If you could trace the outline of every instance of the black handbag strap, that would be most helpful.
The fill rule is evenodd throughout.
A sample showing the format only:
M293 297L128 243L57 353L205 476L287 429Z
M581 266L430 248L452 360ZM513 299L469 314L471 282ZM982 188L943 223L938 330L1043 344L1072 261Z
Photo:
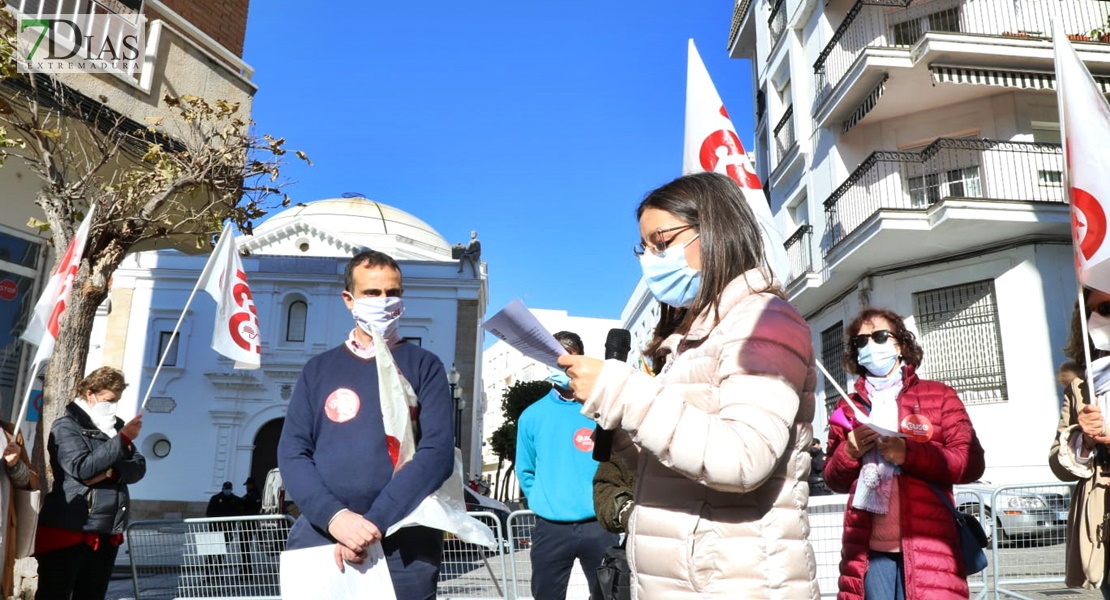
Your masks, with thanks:
M956 510L952 503L944 492L935 484L930 482L929 485L953 515L955 518L959 519L965 514Z

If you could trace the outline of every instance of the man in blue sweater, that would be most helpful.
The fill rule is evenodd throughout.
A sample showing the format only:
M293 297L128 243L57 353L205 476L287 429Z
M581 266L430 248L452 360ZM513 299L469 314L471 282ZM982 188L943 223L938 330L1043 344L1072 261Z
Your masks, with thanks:
M443 484L452 470L454 458L452 401L443 364L433 353L402 340L396 328L403 310L401 270L395 260L381 252L365 251L352 258L345 271L344 303L352 312L356 326L344 344L315 357L305 365L289 403L278 450L279 465L286 488L302 512L289 534L287 549L335 544L336 564L363 562L368 545L380 539L399 600L434 599L442 553L443 532L425 527L404 527L383 540L384 532ZM394 439L386 440L371 327L380 330L401 372L419 398L412 412L416 447L414 457L395 472Z
M527 408L519 418L515 465L521 488L537 518L532 538L531 558L532 568L531 590L535 600L564 600L574 560L578 559L587 578L592 598L601 598L596 572L606 549L617 544L618 536L603 529L596 519L593 502L593 478L599 464L592 459L594 422L581 414L581 405L574 400L567 375L562 370L552 369L553 390ZM577 334L561 331L554 336L570 354L583 355L583 342Z

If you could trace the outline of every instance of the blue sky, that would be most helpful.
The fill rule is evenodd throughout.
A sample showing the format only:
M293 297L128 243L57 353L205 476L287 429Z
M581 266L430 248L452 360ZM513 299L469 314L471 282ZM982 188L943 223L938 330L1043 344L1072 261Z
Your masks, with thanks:
M726 50L733 0L662 1L423 1L327 2L327 10L308 11L303 1L259 0L251 3L245 51L259 89L252 109L259 131L286 137L290 148L306 150L316 166L293 165L284 172L297 183L289 189L295 200L304 202L354 191L417 215L451 242L463 242L477 229L489 270L489 316L517 297L533 308L565 309L575 316L618 318L641 272L630 250L639 238L633 210L645 193L681 174L688 38L693 38L746 146L751 151L753 117L749 61L729 59Z

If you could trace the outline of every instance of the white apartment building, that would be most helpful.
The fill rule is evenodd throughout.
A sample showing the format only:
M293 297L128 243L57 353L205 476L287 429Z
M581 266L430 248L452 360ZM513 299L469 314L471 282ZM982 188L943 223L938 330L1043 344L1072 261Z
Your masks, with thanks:
M1035 0L738 0L727 47L732 57L751 60L757 119L755 138L758 172L769 193L773 213L786 235L794 276L785 286L790 298L809 321L819 357L841 383L849 383L840 363L846 323L865 305L887 307L903 315L926 351L921 374L953 385L965 403L988 455L985 479L996 484L1053 480L1045 460L1059 414L1060 391L1054 379L1076 294L1069 208L1064 190L1051 40L1052 19L1062 20L1079 53L1106 91L1110 91L1110 36L1106 36L1110 3L1093 0L1042 2ZM818 389L831 403L836 395L828 381ZM816 434L824 438L825 413L819 411Z
M505 392L516 382L548 379L550 372L549 367L525 356L500 339L482 353L483 392L485 397L480 419L483 435L483 475L488 477L490 481L497 481L498 458L492 451L490 440L493 434L504 422L502 399ZM586 355L600 358L604 357L604 346L609 329L621 327L619 320L570 316L565 310L528 309L549 332L569 331L578 334L582 339ZM514 478L514 488L507 497L514 498L521 496ZM508 470L507 461L501 468Z

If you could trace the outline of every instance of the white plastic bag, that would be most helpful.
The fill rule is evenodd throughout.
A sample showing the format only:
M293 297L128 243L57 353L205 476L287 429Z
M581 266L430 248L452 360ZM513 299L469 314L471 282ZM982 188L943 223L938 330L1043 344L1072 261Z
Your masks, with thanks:
M424 499L413 512L390 527L386 533L387 536L406 526L422 525L452 533L464 541L494 549L497 544L493 533L489 526L467 514L463 491L463 474L460 451L456 448L453 472L438 490Z
M456 448L452 473L440 488L427 497L408 515L389 528L386 533L386 537L406 526L422 525L452 533L464 541L494 549L497 545L494 534L488 526L468 515L463 495L463 470L460 450ZM375 347L379 380L379 393L387 437L395 439L397 452L394 468L399 469L411 458L415 451L410 408L417 406L418 400L414 390L397 368L386 343L378 331L371 327Z

